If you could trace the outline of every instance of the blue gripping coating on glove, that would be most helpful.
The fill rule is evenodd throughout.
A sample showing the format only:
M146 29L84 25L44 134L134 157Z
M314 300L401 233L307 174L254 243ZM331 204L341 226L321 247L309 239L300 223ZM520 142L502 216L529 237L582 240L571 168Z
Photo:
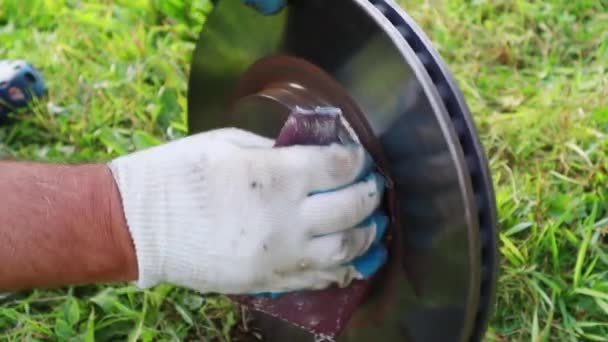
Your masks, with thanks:
M387 229L389 221L388 216L381 211L377 211L362 223L359 229L367 229L373 225L376 227L376 235L371 247L367 250L365 254L357 258L347 265L352 265L355 269L364 279L368 279L372 276L383 266L387 259L387 253L386 249L382 244L382 240Z
M367 279L377 272L380 268L387 260L387 253L386 248L379 244L375 244L364 255L354 260L352 264L358 272L362 275L364 279Z
M383 238L385 232L388 225L388 216L381 211L377 211L373 214L360 225L360 229L364 229L371 226L374 223L377 229L375 239L371 245L379 244Z
M285 5L285 0L241 0L246 4L253 7L261 13L265 15L271 15L276 13L280 11Z

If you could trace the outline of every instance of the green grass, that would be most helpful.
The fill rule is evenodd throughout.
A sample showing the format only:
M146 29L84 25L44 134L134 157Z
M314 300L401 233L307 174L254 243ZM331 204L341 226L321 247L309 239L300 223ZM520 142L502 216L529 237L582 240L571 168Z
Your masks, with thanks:
M608 189L608 2L595 0L511 1L408 1L400 1L431 38L457 78L475 117L493 172L500 218L501 269L495 313L487 336L490 341L607 341L608 335L608 216L606 209ZM56 161L101 161L186 134L186 89L190 55L209 6L206 1L131 0L94 2L0 0L0 58L26 58L42 69L50 90L49 103L38 104L34 114L20 117L16 127L0 130L0 155L11 158ZM111 286L97 285L23 292L0 300L0 335L2 340L127 340L227 340L236 318L229 303L221 297L202 297L195 293L165 285L145 292L126 284Z

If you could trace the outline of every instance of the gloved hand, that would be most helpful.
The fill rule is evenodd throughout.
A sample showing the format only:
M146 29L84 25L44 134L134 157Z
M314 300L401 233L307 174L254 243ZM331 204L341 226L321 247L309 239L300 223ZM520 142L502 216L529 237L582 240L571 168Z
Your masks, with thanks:
M379 175L369 173L370 161L362 147L330 146L297 146L273 148L273 140L237 129L220 129L185 138L118 158L108 163L121 195L126 219L135 247L139 270L138 286L145 288L164 282L200 291L229 294L275 293L324 288L332 284L347 285L354 279L371 276L384 262L387 253L377 244L386 226L386 217L378 214L371 216L378 207L383 193L383 181Z
M253 7L263 14L268 15L274 14L280 11L285 5L285 0L242 0L244 3Z

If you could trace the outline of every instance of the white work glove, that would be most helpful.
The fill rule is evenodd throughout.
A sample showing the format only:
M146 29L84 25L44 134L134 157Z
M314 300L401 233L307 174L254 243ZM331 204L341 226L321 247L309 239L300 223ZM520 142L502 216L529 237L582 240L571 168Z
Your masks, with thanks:
M139 270L138 287L147 288L163 282L204 292L242 294L319 289L335 284L345 286L354 279L369 276L381 266L386 256L384 249L377 247L370 249L370 255L351 262L365 253L373 243L377 243L386 226L386 216L371 214L379 207L384 185L381 177L375 174L362 178L371 166L363 148L339 146L299 146L272 148L274 141L248 132L235 129L220 129L188 137L113 160L108 164L119 188L127 222L135 247Z

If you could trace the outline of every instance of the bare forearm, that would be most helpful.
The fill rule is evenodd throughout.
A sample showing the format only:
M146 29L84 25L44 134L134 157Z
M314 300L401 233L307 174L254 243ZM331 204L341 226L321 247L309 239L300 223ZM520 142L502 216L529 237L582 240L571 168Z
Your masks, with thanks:
M98 282L130 281L135 280L137 273L135 255L122 211L119 195L110 172L105 165L80 165L74 166L6 161L0 163L0 192L2 199L0 206L0 290L16 290L38 287L47 287Z

